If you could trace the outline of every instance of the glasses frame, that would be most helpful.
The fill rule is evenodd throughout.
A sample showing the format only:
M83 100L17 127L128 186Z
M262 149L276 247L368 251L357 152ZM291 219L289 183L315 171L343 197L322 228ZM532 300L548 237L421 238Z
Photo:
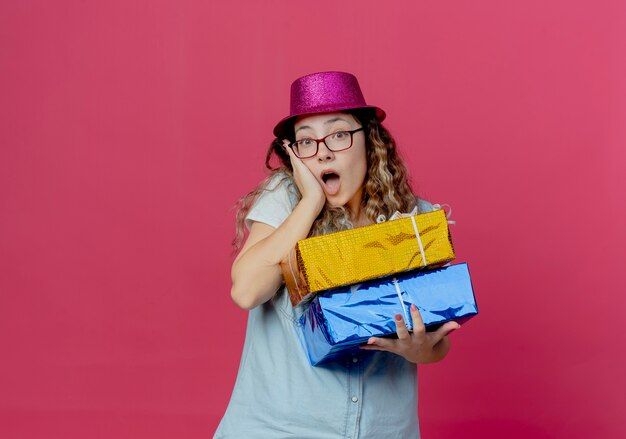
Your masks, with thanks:
M301 159L305 159L314 157L318 154L319 150L319 145L321 141L325 144L326 148L333 152L337 152L346 150L352 147L353 143L353 137L354 133L364 130L364 127L360 127L354 130L342 130L336 131L327 135L320 139L305 138L293 142L289 144L289 146L297 157ZM325 140L329 137L335 135L340 132L349 133L350 135L350 144L348 147L337 150L331 149L328 145ZM294 148L295 144L300 141L305 139L307 140L316 141L316 147L314 154L302 157L298 154Z

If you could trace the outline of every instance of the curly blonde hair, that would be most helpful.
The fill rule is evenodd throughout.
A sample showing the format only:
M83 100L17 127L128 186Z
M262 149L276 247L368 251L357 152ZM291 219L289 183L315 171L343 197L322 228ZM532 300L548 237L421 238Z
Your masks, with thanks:
M412 211L418 203L410 184L407 169L398 153L395 141L387 129L383 127L373 111L369 109L357 109L344 111L353 115L365 129L367 167L362 204L366 216L371 223L375 223L380 214L388 218L396 211L405 212ZM291 181L299 202L301 196L293 180L293 170L289 157L282 147L282 137L294 140L293 125L291 125L280 138L276 138L270 145L266 155L265 166L271 172L255 189L239 199L236 205L236 234L232 244L234 252L239 251L244 241L246 216L262 192L266 191L270 181L279 173L283 174L276 187L284 183L283 180ZM309 237L353 228L346 207L333 207L326 205L315 220L309 233ZM275 155L281 163L278 167L272 167L270 162Z

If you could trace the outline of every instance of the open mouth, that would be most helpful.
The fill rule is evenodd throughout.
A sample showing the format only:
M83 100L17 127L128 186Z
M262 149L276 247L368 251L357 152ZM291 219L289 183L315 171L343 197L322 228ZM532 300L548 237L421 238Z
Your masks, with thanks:
M324 184L324 189L328 195L332 195L336 194L339 190L340 186L340 176L335 172L331 170L322 172L321 178Z

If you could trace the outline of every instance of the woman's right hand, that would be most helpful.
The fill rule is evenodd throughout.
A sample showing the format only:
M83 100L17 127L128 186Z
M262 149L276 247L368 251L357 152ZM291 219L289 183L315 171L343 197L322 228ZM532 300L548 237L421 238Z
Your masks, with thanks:
M304 163L294 153L289 144L289 140L283 140L283 146L290 158L293 170L293 174L295 182L302 196L301 202L310 203L316 209L319 215L326 201L326 197L322 187L318 180Z
M313 223L323 208L326 201L326 197L321 185L314 175L302 161L296 157L291 148L285 145L292 164L294 180L303 197L289 215L277 228L261 222L253 221L247 240L233 263L231 271L232 281L231 296L236 304L244 309L251 309L268 300L273 296L283 281L280 266L281 262L286 259L298 241L307 237Z

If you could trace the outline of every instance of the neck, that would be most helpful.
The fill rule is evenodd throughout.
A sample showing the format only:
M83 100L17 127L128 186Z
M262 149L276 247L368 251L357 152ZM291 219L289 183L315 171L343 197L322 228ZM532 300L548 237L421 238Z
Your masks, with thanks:
M364 208L363 210L363 199L364 189L363 184L353 197L346 203L345 207L348 212L351 222L354 227L358 227L371 224L373 223L367 218Z
M369 224L369 221L361 204L360 200L357 202L351 202L346 205L347 210L351 221L354 227L358 227L363 226Z

